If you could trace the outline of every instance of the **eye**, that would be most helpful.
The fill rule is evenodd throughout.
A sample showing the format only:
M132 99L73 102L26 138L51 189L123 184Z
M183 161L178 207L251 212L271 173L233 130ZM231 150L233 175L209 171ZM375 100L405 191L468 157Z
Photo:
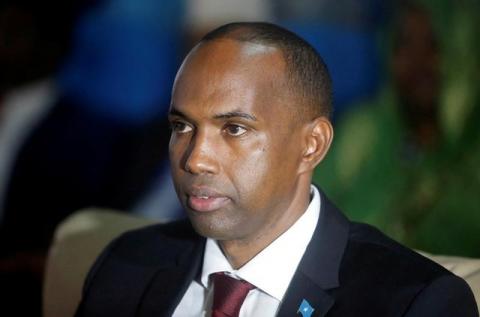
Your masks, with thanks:
M174 132L183 134L186 133L190 132L193 130L191 126L186 123L182 121L174 121L171 123L171 127Z
M247 131L247 129L239 125L234 124L230 124L225 127L226 134L227 133L232 136L236 136L237 137L242 135L246 133Z

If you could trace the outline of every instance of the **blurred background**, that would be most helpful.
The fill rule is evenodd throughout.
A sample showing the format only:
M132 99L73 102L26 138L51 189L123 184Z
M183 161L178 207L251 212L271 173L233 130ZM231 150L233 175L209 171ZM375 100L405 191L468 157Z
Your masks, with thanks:
M183 217L168 171L168 149L169 131L166 116L174 74L183 57L199 38L214 27L232 21L270 21L284 26L304 37L320 52L329 67L334 83L334 123L336 135L331 151L315 172L314 181L354 220L370 223L411 247L434 253L480 257L480 134L476 125L480 117L480 0L426 0L410 1L378 0L224 0L87 0L66 1L2 0L0 7L0 295L3 312L14 308L17 315L40 316L42 278L46 253L57 224L78 209L93 206L115 209L127 213L164 221Z

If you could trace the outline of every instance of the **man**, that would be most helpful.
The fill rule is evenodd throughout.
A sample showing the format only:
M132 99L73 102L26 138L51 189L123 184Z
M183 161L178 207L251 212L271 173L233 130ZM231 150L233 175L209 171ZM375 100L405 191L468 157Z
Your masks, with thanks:
M151 227L128 233L114 241L96 262L88 277L77 316L396 316L477 316L473 295L465 282L434 263L399 245L369 226L349 222L311 182L313 170L326 154L333 137L333 130L328 118L331 112L330 81L326 66L310 46L291 32L267 23L235 23L221 27L205 36L186 58L177 75L173 90L170 113L171 129L170 154L173 177L179 198L191 220Z

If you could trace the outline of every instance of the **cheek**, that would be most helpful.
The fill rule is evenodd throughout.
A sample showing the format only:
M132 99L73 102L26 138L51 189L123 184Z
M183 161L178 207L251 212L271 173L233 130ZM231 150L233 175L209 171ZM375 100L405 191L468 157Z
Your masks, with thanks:
M244 204L259 206L264 205L264 201L269 201L265 194L270 182L269 179L274 172L270 169L274 165L273 163L267 147L265 146L263 142L255 142L243 156L238 156L233 161L236 166L232 169L235 174L232 178L241 202Z
M296 182L298 169L300 162L297 154L301 149L299 148L300 140L294 141L295 136L286 134L282 135L278 135L274 138L272 137L255 148L247 161L249 166L245 166L243 174L241 177L250 180L250 190L256 192L252 193L258 200L267 203L275 197L282 196L287 192L291 191Z

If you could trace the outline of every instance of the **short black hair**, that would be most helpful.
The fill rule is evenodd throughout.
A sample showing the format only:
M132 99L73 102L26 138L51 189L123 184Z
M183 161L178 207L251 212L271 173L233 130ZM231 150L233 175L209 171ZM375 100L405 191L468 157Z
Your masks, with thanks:
M287 79L289 86L301 100L303 105L302 109L297 109L300 113L305 115L309 119L321 116L331 117L333 110L331 80L327 66L317 51L306 41L296 34L284 28L271 23L261 22L237 22L224 25L217 28L205 35L199 42L202 43L220 39L230 39L242 42L246 42L270 46L277 48L282 52L286 65Z

